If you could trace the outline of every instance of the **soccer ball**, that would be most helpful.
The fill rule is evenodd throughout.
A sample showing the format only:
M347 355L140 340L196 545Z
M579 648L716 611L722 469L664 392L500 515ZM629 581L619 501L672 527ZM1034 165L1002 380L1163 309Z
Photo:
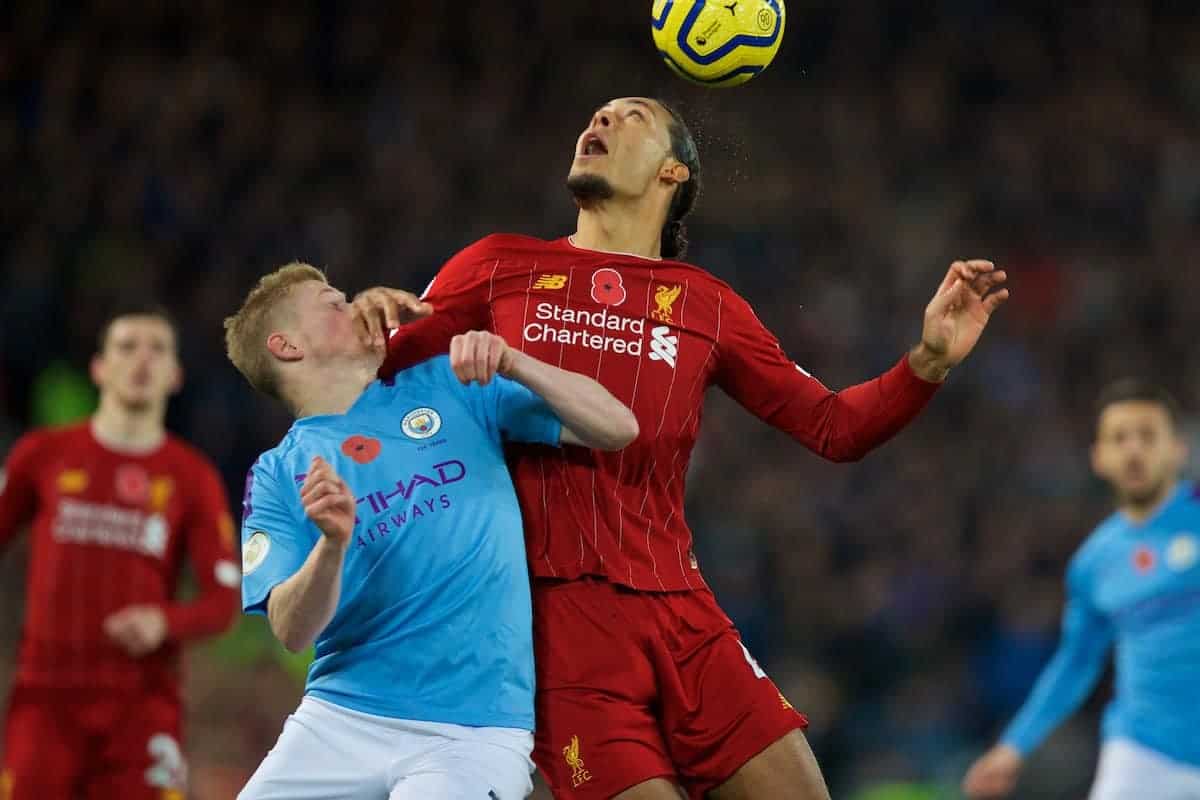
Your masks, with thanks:
M651 15L652 34L660 55L672 70L686 79L705 86L728 87L744 83L768 67L778 50L783 36L785 20L784 0L654 0Z

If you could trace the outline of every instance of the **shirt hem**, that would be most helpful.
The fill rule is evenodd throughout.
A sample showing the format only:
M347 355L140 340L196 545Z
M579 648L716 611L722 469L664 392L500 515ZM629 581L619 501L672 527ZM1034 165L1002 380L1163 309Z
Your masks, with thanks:
M509 728L531 731L535 728L532 715L524 716L500 714L484 715L475 715L452 709L431 708L426 705L415 707L394 705L385 707L377 704L361 703L352 698L326 692L319 689L310 689L304 693L323 702L361 713L390 719L449 724L475 728Z

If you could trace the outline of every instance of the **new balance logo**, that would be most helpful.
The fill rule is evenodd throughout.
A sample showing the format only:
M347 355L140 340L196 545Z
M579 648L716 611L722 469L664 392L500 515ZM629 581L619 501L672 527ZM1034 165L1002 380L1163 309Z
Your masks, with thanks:
M676 366L676 361L678 350L678 337L669 334L671 329L667 326L657 326L651 329L650 360L665 361L673 370Z
M533 285L532 289L557 290L562 289L566 284L568 276L559 274L544 274L539 276Z

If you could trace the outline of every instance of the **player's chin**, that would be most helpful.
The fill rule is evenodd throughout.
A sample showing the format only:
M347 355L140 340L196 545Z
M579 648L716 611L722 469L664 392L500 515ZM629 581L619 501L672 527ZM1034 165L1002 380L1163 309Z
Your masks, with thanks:
M119 392L121 404L130 411L139 412L147 410L154 405L155 400L166 391L158 391L145 387L136 387Z

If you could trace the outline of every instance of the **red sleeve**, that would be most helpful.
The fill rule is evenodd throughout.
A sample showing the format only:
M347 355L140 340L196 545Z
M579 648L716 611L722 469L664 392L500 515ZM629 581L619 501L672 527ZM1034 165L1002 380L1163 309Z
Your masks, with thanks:
M388 354L379 371L379 377L387 378L399 370L447 352L452 338L460 333L491 328L487 288L496 264L489 237L475 243L456 254L444 265L423 293L422 298L433 306L434 312L429 317L401 327L392 333L388 345Z
M36 432L20 437L9 453L0 476L0 550L15 537L34 514L37 498L36 476L35 472L38 462L38 451L44 436Z
M217 634L227 629L232 623L238 610L239 600L238 594L241 573L234 555L234 528L223 486L216 470L206 463L201 463L191 480L193 491L183 531L188 557L199 587L199 595L187 603L170 603L165 608L169 634L173 639L184 640Z
M834 393L785 356L775 336L762 324L744 299L731 292L723 292L718 313L718 362L715 382L750 412L775 427L782 430L822 457L838 462L858 460L899 432L925 407L940 385L925 381L914 374L906 356L891 369L877 378Z

